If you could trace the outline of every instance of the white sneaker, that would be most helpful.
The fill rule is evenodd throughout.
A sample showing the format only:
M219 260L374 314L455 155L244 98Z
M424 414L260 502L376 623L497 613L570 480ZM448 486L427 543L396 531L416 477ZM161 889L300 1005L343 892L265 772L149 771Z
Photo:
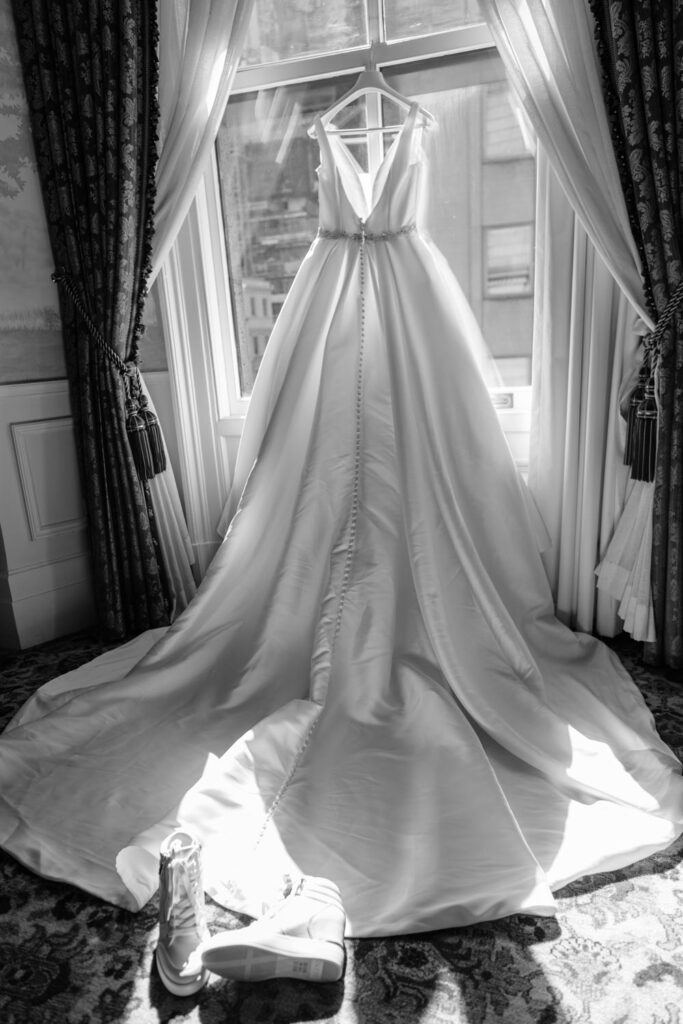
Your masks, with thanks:
M304 876L296 887L266 916L245 927L222 932L201 944L201 960L206 969L227 978L251 981L277 977L287 977L319 982L336 981L342 976L345 958L344 931L346 919L338 887L330 880Z
M201 989L208 979L208 972L202 965L199 950L200 943L209 937L205 916L200 845L192 835L183 831L175 831L165 839L160 848L159 923L159 939L156 949L156 963L163 984L174 995L191 995Z

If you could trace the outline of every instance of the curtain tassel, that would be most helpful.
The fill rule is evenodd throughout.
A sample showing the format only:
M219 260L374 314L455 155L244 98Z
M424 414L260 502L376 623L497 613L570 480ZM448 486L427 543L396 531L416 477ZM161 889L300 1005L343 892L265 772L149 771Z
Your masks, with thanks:
M630 399L627 420L627 436L624 463L631 465L631 479L649 482L654 481L656 460L658 424L658 408L656 394L656 375L661 349L662 337L683 304L683 281L680 281L657 321L654 331L644 339L644 357L637 384Z
M640 370L638 380L631 394L627 415L625 449L623 461L625 465L633 466L636 451L639 445L638 433L643 421L637 418L638 410L645 396L646 386L650 377L648 364L644 363Z
M155 476L153 455L148 435L146 422L138 408L130 408L126 418L126 429L131 451L138 475L141 481L145 481Z
M134 461L141 481L149 480L166 468L166 458L161 431L156 414L148 407L147 399L143 391L137 364L129 362L126 369L125 385L126 389L126 429Z
M166 468L167 462L163 439L157 416L148 406L146 400L143 396L143 403L139 411L139 415L143 418L147 435L148 442L151 453L152 462L154 471L152 475L163 472Z
M114 365L121 375L125 389L126 431L137 472L141 482L150 479L166 468L166 458L161 431L156 415L147 406L147 401L142 389L136 357L124 361L104 337L89 315L81 296L70 276L63 271L55 271L52 275L52 280L63 285L84 322L90 335L103 355Z
M656 459L658 420L658 412L655 394L655 384L654 377L650 377L644 390L644 394L636 413L635 444L634 458L631 464L631 479L650 482L654 479Z

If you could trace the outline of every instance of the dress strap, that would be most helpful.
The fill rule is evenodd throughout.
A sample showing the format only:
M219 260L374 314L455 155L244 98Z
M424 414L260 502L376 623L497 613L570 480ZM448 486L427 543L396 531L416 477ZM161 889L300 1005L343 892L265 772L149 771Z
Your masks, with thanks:
M330 138L322 122L322 117L318 114L314 119L315 134L318 140L320 149L325 158L331 166L335 166L335 160L331 145ZM396 148L399 150L404 146L404 137L408 137L412 136L417 115L421 105L416 101L412 101L409 106L409 110L404 123L400 129L400 138ZM399 156L397 152L394 156Z
M403 127L404 131L408 134L412 131L418 112L420 108L420 104L416 101L411 101L408 113Z
M394 161L399 157L401 150L406 149L410 155L411 150L415 124L420 106L416 101L411 102L409 110L404 123L401 129L401 135L398 143Z
M329 137L322 122L321 116L317 114L314 119L315 132L318 140L322 160L330 169L334 168L335 164L334 156L332 150Z

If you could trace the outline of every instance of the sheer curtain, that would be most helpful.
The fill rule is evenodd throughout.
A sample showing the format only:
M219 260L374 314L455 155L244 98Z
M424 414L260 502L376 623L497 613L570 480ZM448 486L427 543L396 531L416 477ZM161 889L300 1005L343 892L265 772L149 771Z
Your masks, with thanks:
M629 469L623 463L625 424L619 414L619 405L634 363L639 339L634 330L635 313L589 239L557 179L543 150L538 155L537 204L536 298L533 359L532 450L529 483L554 544L543 556L556 600L557 615L573 628L612 636L621 629L617 601L604 590L596 590L594 568L607 547L627 493Z
M619 466L620 430L615 428L616 400L638 368L624 310L616 320L606 312L598 290L591 287L581 326L576 303L582 287L577 279L574 288L574 320L570 303L554 311L551 304L540 310L540 333L535 340L535 354L544 380L536 374L536 388L561 389L562 375L569 373L565 407L577 420L559 417L551 399L538 404L532 439L530 482L540 508L545 511L556 551L549 566L564 615L587 627L593 575L584 526L595 534L594 554L605 556L598 584L619 601L633 600L635 573L642 583L644 562L650 559L648 529L653 486L628 487L620 522L630 541L604 550L603 540L619 516L622 471ZM583 3L564 0L479 0L516 93L536 131L554 171L594 248L647 329L654 327L645 304L638 252L630 228L604 104L590 13ZM586 457L591 450L585 431L606 414L612 422L605 436L605 450L590 458L577 456L558 489L559 461L572 460L571 446L582 445ZM570 339L565 337L559 365L554 348L563 332L563 316L568 329L593 363L584 382L572 367L562 365ZM649 622L650 591L643 594L641 585L638 596L647 606L628 617L631 624ZM612 614L600 601L598 628L608 627ZM616 376L607 372L611 352L624 364ZM604 460L604 474L596 495L596 459ZM572 491L578 497L574 509L562 504ZM607 325L618 336L601 337ZM572 260L576 260L575 240L572 235ZM582 406L574 389L578 383ZM616 563L621 574L611 571ZM603 305L601 314L594 303Z
M160 154L158 168L154 235L150 286L167 256L186 217L197 190L220 125L242 49L254 0L164 0L159 5L159 48ZM173 586L176 613L186 606L196 589L191 568L194 555L174 476L170 467L153 480L150 488L155 510L159 540L168 574Z
M159 83L161 148L157 174L156 216L151 281L155 278L176 237L194 199L224 113L246 36L254 0L164 0L159 5L160 79Z

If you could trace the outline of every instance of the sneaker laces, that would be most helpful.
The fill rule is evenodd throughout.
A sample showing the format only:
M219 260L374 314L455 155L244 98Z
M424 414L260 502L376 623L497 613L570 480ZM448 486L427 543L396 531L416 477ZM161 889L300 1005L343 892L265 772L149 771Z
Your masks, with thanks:
M165 922L169 930L170 938L191 935L197 932L204 933L204 919L203 892L199 883L199 872L197 866L197 854L181 859L172 859L170 866L172 888L166 909ZM171 858L176 851L173 846L170 851Z

